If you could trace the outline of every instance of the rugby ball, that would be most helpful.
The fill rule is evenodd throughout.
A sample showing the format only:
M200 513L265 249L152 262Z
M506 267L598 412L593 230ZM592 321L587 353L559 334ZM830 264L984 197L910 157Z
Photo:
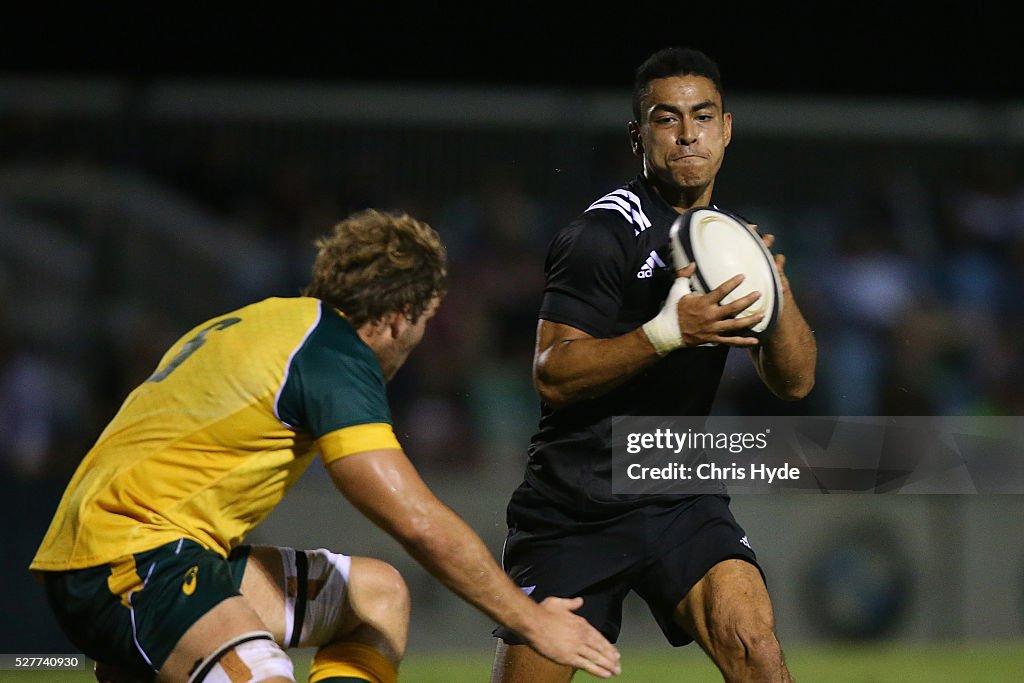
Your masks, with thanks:
M721 210L697 206L686 211L675 220L670 230L671 247L676 269L681 269L692 263L696 263L695 273L690 279L691 290L699 294L706 294L737 274L744 273L745 279L723 299L722 303L727 304L754 291L761 291L761 297L735 317L740 318L762 312L766 316L749 330L757 336L767 333L775 324L782 310L782 291L780 278L772 255L759 236L742 218Z

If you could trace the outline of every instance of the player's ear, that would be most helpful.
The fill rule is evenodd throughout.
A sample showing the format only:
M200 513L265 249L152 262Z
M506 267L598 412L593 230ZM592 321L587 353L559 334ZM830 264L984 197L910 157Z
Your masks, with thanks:
M383 319L384 326L386 327L388 333L392 339L397 339L409 324L408 317L405 312L396 311L386 315Z
M643 152L643 145L640 133L640 127L637 121L631 121L627 123L627 130L629 137L632 151L635 156L642 156Z

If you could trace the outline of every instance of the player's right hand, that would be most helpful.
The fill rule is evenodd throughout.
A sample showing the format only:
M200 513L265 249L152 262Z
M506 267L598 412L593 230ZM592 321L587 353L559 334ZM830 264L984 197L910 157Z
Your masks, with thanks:
M608 678L621 672L619 651L602 634L583 618L573 613L583 604L583 598L567 598L549 597L539 603L543 617L535 633L527 639L530 646L542 655L558 663L580 669L600 678Z
M762 295L758 292L752 292L727 304L722 303L723 299L743 281L744 275L738 274L727 280L718 287L703 295L693 294L681 297L677 303L677 313L680 332L684 347L692 347L711 343L742 347L756 346L760 341L755 337L742 334L763 318L762 312L738 318L734 317L751 305ZM677 277L690 277L695 269L695 265L691 264L678 272Z

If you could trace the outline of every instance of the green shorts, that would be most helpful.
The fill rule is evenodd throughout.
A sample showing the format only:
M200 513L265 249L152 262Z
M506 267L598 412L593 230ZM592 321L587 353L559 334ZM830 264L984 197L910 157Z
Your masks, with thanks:
M249 546L238 546L227 560L191 540L181 539L111 564L78 570L44 573L44 579L48 601L63 631L74 645L92 659L130 671L148 679L161 668L178 641L191 625L224 599L238 595L249 551Z

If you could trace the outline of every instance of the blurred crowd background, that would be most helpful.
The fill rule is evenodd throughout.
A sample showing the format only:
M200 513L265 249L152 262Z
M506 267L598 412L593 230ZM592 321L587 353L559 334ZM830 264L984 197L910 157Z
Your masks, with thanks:
M150 374L166 346L197 322L259 297L295 295L307 279L316 237L349 212L366 207L406 211L434 225L449 247L451 290L425 341L390 388L397 420L421 466L460 467L522 456L538 410L530 384L530 364L546 247L554 232L598 197L634 176L639 167L627 148L627 93L552 93L330 88L299 90L87 82L16 81L0 92L0 396L4 468L23 477L67 475L131 388ZM817 335L821 351L818 385L806 402L786 405L765 395L742 354L733 354L716 411L732 414L909 415L1021 414L1024 409L1024 356L1018 352L1023 310L1019 284L1024 273L1024 175L1021 140L1003 134L994 115L985 130L944 131L926 107L839 111L831 117L794 101L782 113L742 96L734 98L735 136L717 185L716 200L776 234L798 300ZM889 131L872 123L869 113L899 121Z
M519 473L539 411L529 378L545 251L554 232L597 198L639 172L624 129L629 116L628 92L351 85L313 86L73 79L13 78L0 81L0 458L6 504L30 523L3 529L18 552L5 555L5 576L21 576L72 470L130 390L151 373L167 346L196 323L257 298L295 295L307 280L316 237L349 212L367 207L406 211L432 224L442 234L450 256L450 290L423 343L389 387L397 430L417 466L432 476L455 479L493 468ZM1020 110L1000 103L778 100L735 93L726 102L735 115L734 137L716 188L716 201L776 235L797 298L819 341L819 383L805 402L779 402L763 391L744 353L733 352L715 411L723 414L906 415L1024 415L1024 356L1019 352L1024 316L1024 173ZM505 491L491 501L499 515ZM26 607L25 619L43 619Z

